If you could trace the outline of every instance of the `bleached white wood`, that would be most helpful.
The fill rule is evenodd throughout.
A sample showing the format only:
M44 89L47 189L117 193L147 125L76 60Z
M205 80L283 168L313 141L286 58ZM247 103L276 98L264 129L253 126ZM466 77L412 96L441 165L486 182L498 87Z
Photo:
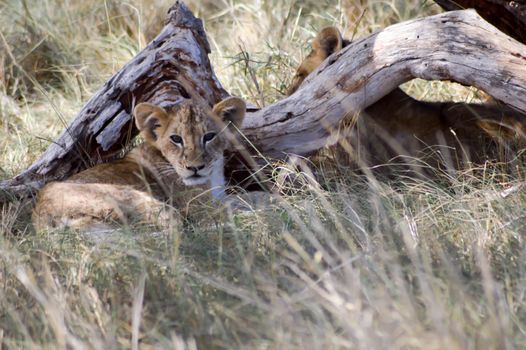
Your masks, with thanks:
M403 83L415 78L430 80L449 80L476 87L522 112L526 112L526 46L505 35L483 19L473 10L450 12L394 25L355 42L327 59L320 67L307 78L296 93L257 112L249 114L243 125L244 133L258 148L262 153L274 157L281 157L289 153L305 155L326 145L330 130L334 130L344 116L355 114L373 104Z

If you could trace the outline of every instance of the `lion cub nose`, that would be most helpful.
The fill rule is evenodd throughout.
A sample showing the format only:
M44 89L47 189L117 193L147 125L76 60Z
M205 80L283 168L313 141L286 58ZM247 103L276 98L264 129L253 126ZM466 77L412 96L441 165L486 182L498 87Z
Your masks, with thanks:
M201 170L204 169L205 166L203 165L199 165L201 166L191 166L187 167L186 166L187 170L194 171L192 172L196 173Z

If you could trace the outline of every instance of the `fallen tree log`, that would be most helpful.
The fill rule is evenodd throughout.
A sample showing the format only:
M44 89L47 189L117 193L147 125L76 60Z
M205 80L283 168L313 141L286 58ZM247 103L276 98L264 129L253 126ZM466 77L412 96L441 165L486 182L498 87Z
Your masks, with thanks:
M247 113L242 132L263 156L282 159L291 154L307 155L334 141L327 139L345 116L355 114L373 104L401 84L414 78L430 80L450 80L477 87L521 112L526 112L526 48L485 21L472 10L447 13L394 25L355 42L327 59L315 72L308 77L296 93L259 111ZM0 188L20 196L40 187L47 181L64 178L89 165L86 160L94 162L116 154L136 132L131 122L130 112L134 102L147 101L162 104L172 104L191 95L180 81L181 73L194 90L211 105L227 94L216 78L208 60L208 43L201 24L182 3L177 2L170 11L167 24L159 36L113 77L103 87L84 107L68 128L30 168L13 179L1 183Z
M498 30L470 9L447 13L394 25L355 42L330 57L315 71L309 76L295 93L289 97L252 114L244 124L243 132L264 153L281 159L286 153L307 154L325 145L330 132L344 116L355 114L370 106L401 84L415 78L430 80L449 80L479 88L499 100L523 113L526 111L526 47Z
M211 104L229 96L217 79L212 69L208 56L210 49L201 20L197 19L182 2L177 1L169 10L164 27L158 36L112 77L104 85L83 107L63 133L52 143L41 157L25 171L10 180L0 183L0 191L16 196L22 196L42 187L46 182L67 177L96 163L111 157L121 150L137 133L131 115L134 105L143 101L147 101L164 106L175 104L183 98L189 98L189 93L180 83L179 75L184 75L190 83L193 91Z

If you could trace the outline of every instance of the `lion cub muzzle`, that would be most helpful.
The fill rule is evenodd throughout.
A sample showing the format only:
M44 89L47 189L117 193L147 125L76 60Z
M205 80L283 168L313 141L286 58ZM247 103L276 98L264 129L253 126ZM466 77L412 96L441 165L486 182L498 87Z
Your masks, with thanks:
M190 186L209 184L212 189L216 187L224 187L225 182L223 173L224 163L224 150L230 145L227 133L240 127L245 114L246 107L245 102L238 98L232 97L219 102L210 110L204 107L188 101L170 109L166 109L149 103L142 103L136 106L134 112L137 126L145 140L151 145L159 150L185 185ZM216 196L223 197L218 191Z

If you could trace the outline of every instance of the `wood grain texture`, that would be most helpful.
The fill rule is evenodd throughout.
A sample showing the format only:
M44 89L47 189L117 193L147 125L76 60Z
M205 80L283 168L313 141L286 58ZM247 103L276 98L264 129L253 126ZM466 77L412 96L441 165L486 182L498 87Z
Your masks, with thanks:
M0 190L16 195L22 195L39 188L47 182L64 178L105 159L112 157L126 145L138 132L132 122L131 112L135 104L145 100L165 106L173 104L189 95L178 81L180 73L192 82L192 89L212 105L228 95L218 81L212 69L208 56L210 49L201 20L197 19L182 2L177 1L169 10L165 25L159 35L103 85L84 106L62 134L52 143L41 157L25 171L12 179L0 183Z
M248 116L244 125L244 133L257 147L264 154L280 158L289 153L305 155L326 145L328 136L344 116L357 113L373 104L403 83L415 78L430 80L450 80L479 88L499 100L523 113L526 111L526 47L501 32L483 19L473 9L451 12L394 25L355 42L329 58L305 80L297 92L289 97Z

